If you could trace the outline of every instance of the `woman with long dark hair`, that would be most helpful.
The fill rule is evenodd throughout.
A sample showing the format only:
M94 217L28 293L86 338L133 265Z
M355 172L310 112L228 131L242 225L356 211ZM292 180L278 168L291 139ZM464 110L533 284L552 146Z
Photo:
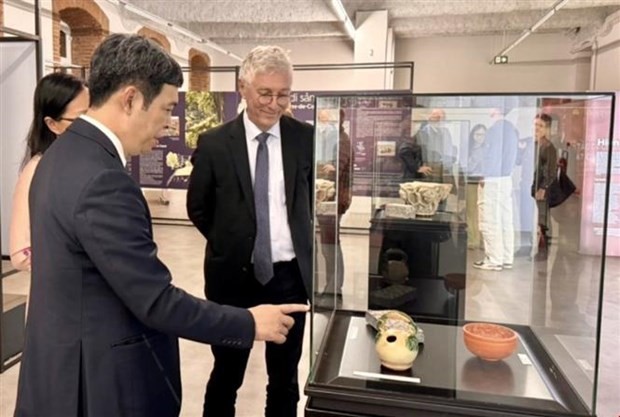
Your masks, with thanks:
M27 139L27 150L22 169L15 188L10 229L10 254L12 265L19 270L30 270L30 229L28 199L30 184L41 157L57 137L65 131L73 121L87 110L89 102L89 93L84 81L72 75L61 73L52 73L42 78L37 85L34 96L33 121Z

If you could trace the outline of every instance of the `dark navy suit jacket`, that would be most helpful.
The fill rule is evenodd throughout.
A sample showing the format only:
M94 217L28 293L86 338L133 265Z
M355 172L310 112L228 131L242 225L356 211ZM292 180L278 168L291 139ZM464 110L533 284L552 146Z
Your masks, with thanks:
M126 172L112 143L97 127L79 118L46 152L38 167L31 186L30 201L32 244L32 280L24 350L19 381L16 417L110 417L115 416L160 417L178 416L180 409L181 387L177 336L212 344L244 348L251 347L254 336L254 321L247 310L224 306L196 298L173 286L169 270L158 258L147 204L139 187Z

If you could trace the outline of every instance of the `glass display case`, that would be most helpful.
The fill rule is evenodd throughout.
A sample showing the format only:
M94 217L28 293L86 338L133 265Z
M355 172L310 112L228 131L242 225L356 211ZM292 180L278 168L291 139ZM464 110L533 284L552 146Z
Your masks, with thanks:
M314 293L311 326L311 372L305 388L307 416L435 416L595 416L595 407L604 268L615 268L620 251L620 186L620 158L611 146L614 94L416 95L397 93L369 93L316 96ZM506 351L493 350L506 343ZM410 360L400 363L406 352Z

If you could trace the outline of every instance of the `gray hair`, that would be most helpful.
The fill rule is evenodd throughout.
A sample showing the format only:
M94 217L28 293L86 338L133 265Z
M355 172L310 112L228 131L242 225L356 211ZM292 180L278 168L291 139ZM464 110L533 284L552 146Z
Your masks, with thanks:
M250 51L241 64L239 79L250 83L257 73L288 73L292 75L293 70L291 62L287 52L281 47L273 45L267 46L258 46Z

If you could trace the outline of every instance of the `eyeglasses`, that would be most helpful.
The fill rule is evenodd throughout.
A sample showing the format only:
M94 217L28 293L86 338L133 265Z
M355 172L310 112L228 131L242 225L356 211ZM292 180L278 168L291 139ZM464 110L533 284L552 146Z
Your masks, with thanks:
M277 94L259 93L258 98L258 102L263 105L270 105L275 97L276 103L280 106L285 106L289 104L290 98L290 94Z

